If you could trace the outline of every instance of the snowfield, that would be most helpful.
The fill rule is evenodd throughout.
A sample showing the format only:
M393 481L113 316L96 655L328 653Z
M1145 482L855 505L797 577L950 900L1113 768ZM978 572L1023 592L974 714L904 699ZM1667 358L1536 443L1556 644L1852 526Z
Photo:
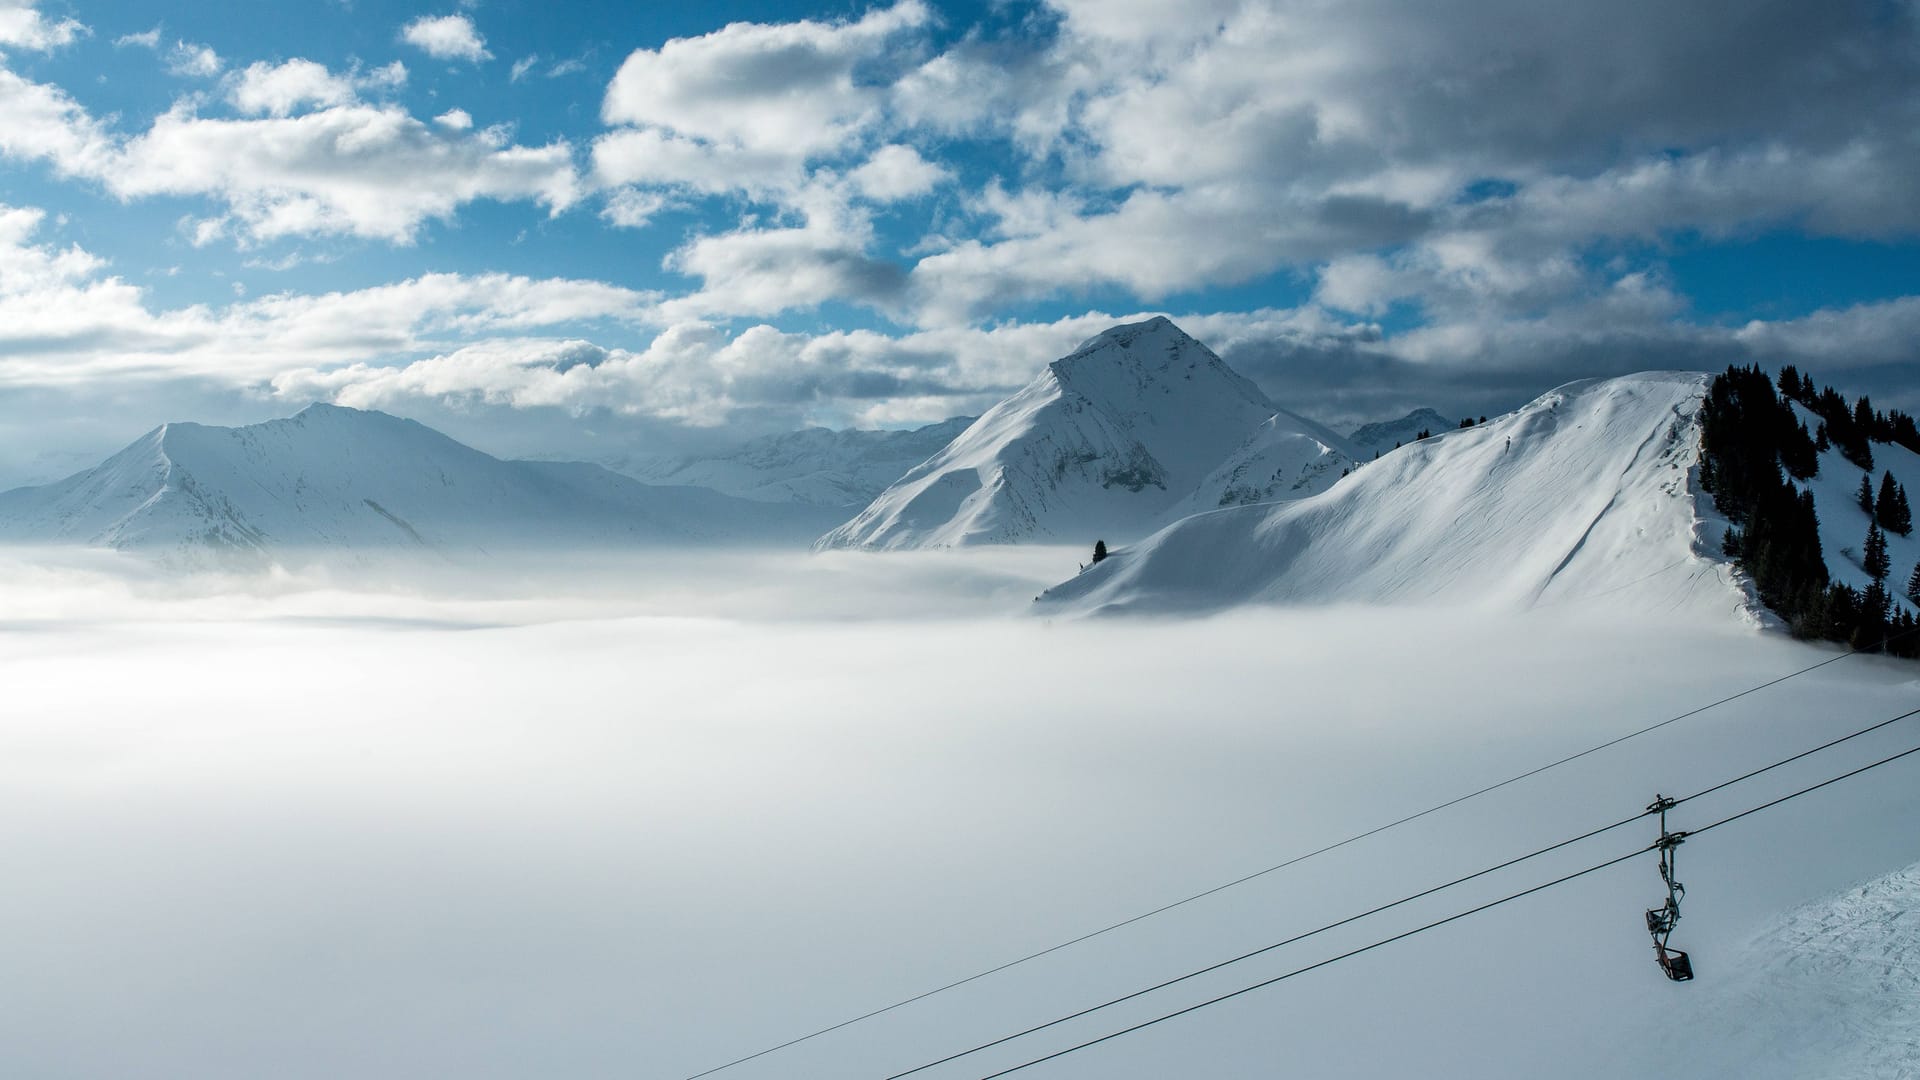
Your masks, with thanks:
M37 1078L680 1078L1208 888L1836 655L1690 607L1652 622L1601 602L1516 611L1432 607L1265 609L1189 621L1020 619L1012 615L1076 550L902 554L602 564L567 598L536 578L413 579L405 591L358 592L320 578L194 598L188 582L4 569L5 596L25 598L0 626L8 705L0 720L0 916L8 927L0 1016L6 1073ZM1897 1076L1912 1067L1910 877L1854 891L1920 860L1920 755L1690 840L1681 851L1687 895L1675 943L1692 952L1700 979L1676 986L1655 969L1641 914L1664 894L1651 855L1020 1074L1054 1080L1311 1077ZM719 1075L746 1078L882 1077L1541 847L1919 706L1920 675L1912 664L1855 656L1316 859ZM923 1076L971 1079L1646 846L1654 827L1645 822ZM1920 742L1919 717L1686 805L1672 823L1689 829Z
M1370 461L1322 495L1292 502L1227 509L1185 518L1045 593L1038 608L1045 613L1208 611L1247 602L1441 604L1510 609L1564 604L1601 605L1661 618L1691 610L1743 621L1750 603L1717 548L1725 524L1693 489L1690 473L1698 458L1698 409L1707 376L1693 373L1650 373L1569 384L1486 424L1441 433Z

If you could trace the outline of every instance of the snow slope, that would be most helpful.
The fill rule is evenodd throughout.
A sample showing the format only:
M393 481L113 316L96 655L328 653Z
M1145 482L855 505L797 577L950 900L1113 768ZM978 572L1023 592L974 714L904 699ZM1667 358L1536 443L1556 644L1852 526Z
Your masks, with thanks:
M1737 1060L1703 1063L1702 1076L1901 1080L1920 1073L1920 866L1913 866L1793 909L1754 934L1736 956L1725 957L1719 969L1730 977L1706 989L1693 1022L1700 1036L1740 1050Z
M1296 502L1220 510L1183 519L1040 597L1042 611L1068 613L1101 611L1188 612L1221 608L1246 601L1448 603L1514 608L1599 600L1638 611L1690 609L1740 616L1749 602L1715 552L1721 526L1697 511L1689 473L1698 455L1698 407L1707 376L1693 373L1647 373L1617 379L1571 383L1485 425L1446 431L1370 462L1322 495Z
M1237 452L1245 451L1245 479L1252 489L1286 491L1323 473L1313 440L1345 447L1336 435L1275 408L1255 385L1234 372L1209 350L1163 317L1105 330L1059 361L1017 394L992 408L947 447L892 485L852 520L822 538L819 547L892 549L1055 539L1076 542L1137 537L1151 530ZM1218 479L1211 496L1216 502L1238 480L1232 474ZM1272 419L1273 428L1263 436L1255 430Z
M53 484L0 493L0 542L73 543L141 551L193 562L313 549L372 551L420 549L446 551L762 539L797 539L818 526L818 511L751 503L702 489L649 486L584 463L501 461L412 421L368 411L315 404L293 417L234 429L179 422L160 427L98 466Z
M742 498L770 502L790 502L841 508L865 506L906 472L930 458L973 423L974 417L957 417L915 429L897 431L812 428L754 439L726 454L625 463L608 463L609 467L646 482L706 487Z
M1168 522L1196 513L1225 507L1303 498L1328 489L1362 458L1358 450L1332 431L1304 417L1282 410L1262 422L1248 439L1200 482L1197 488L1163 516Z

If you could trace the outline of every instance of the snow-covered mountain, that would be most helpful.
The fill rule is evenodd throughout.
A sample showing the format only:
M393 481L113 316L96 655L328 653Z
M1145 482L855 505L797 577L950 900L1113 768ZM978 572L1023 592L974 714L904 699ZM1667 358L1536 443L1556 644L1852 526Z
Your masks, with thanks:
M1329 455L1349 455L1350 447L1332 432L1276 408L1256 386L1227 367L1215 354L1163 317L1106 330L1053 364L1035 381L982 416L938 453L885 490L856 517L821 539L821 548L908 548L1050 540L1124 539L1144 535L1190 498L1213 505L1320 491L1339 475Z
M1622 378L1571 383L1487 424L1444 431L1364 465L1329 491L1302 501L1220 510L1183 519L1042 595L1040 608L1053 612L1210 610L1244 602L1439 602L1508 607L1604 602L1641 611L1689 608L1742 617L1750 601L1717 551L1724 525L1690 482L1698 451L1698 413L1708 376L1691 373L1647 373Z
M700 488L650 486L590 464L499 460L408 419L335 406L313 405L293 417L234 429L177 422L156 429L98 466L55 483L0 493L0 542L71 543L141 551L191 563L310 550L343 551L435 550L444 552L726 541L796 541L821 527L818 509L754 503Z
M1419 433L1424 430L1436 435L1457 427L1457 422L1449 419L1429 408L1420 408L1397 420L1367 424L1355 429L1346 437L1351 444L1369 458L1376 453L1385 454L1397 446L1416 441Z
M1162 517L1168 521L1217 508L1304 498L1327 489L1359 460L1359 451L1335 433L1307 418L1282 410L1262 422L1239 448L1201 480L1197 488Z
M865 506L907 471L927 460L972 424L974 417L958 417L910 430L834 430L811 428L753 439L726 454L606 463L610 468L646 482L707 487L742 498L768 502L787 502L841 508Z

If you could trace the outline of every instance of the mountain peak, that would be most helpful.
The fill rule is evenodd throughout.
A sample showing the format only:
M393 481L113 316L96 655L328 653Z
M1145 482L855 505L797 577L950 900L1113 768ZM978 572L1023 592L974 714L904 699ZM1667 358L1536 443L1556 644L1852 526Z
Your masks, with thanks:
M901 548L1020 542L1044 538L1120 540L1142 535L1277 411L1261 391L1164 316L1110 328L1052 364L1027 387L993 407L939 452L879 495L860 515L820 540L823 547Z
M1203 349L1206 347L1184 332L1166 316L1155 316L1143 321L1116 325L1084 340L1065 360L1069 360L1084 354L1112 347L1126 349L1145 338L1166 338L1172 343L1190 343Z

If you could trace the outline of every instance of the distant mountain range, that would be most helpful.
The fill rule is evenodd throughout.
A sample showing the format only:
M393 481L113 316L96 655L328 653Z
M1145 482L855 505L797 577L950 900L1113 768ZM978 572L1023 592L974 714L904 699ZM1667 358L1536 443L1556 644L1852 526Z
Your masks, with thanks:
M302 552L470 552L554 548L620 548L644 545L799 543L831 524L839 513L801 505L754 502L698 487L648 485L588 463L502 461L408 419L329 405L314 405L290 418L234 428L174 422L156 429L97 466L55 483L0 493L0 542L101 545L191 563L283 557Z
M1457 422L1448 419L1430 408L1420 408L1399 419L1363 425L1348 434L1348 441L1368 457L1388 452L1400 445L1416 441L1423 430L1435 435L1457 428Z
M975 421L973 417L958 417L909 430L880 430L811 428L754 439L729 452L715 455L608 461L608 467L646 482L700 486L754 501L799 503L825 507L857 508L866 505L906 472L938 452Z

